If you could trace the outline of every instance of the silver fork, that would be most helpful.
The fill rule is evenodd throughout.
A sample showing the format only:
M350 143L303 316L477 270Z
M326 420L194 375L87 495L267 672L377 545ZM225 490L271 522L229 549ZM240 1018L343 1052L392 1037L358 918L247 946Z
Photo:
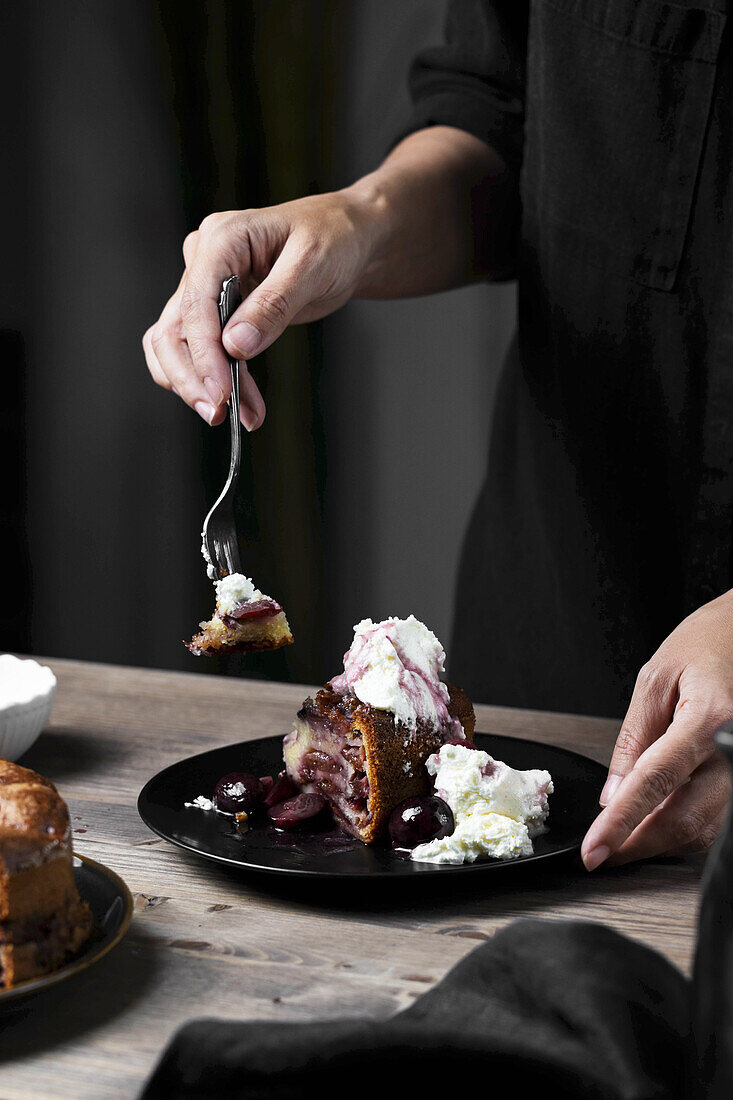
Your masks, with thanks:
M234 498L240 470L241 454L241 426L239 416L239 386L238 365L235 359L228 357L231 374L232 389L228 404L231 449L229 473L223 490L204 520L202 535L202 553L207 564L208 575L213 580L240 571L240 560L234 520ZM239 278L234 275L224 281L218 305L222 330L242 300Z

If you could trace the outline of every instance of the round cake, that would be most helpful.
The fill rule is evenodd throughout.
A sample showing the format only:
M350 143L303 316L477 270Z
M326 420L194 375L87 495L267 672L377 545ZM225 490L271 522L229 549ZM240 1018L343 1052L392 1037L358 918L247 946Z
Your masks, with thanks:
M92 918L88 905L80 899L74 879L70 821L67 807L51 782L33 771L0 759L0 988L7 988L56 969L88 939L92 926Z

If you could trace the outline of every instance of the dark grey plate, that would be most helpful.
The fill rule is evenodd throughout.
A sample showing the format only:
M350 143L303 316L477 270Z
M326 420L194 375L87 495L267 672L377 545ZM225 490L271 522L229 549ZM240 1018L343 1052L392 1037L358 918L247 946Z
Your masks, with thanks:
M117 874L103 865L86 857L74 855L74 874L79 895L89 904L94 920L94 927L88 940L72 958L60 968L46 975L23 982L7 990L0 991L0 1009L14 1005L21 999L37 994L80 973L98 961L120 942L129 927L133 911L133 899L127 886Z
M138 811L148 827L163 838L203 858L258 872L333 878L385 878L490 872L576 853L589 826L599 811L598 800L607 769L593 760L576 753L537 742L495 735L475 734L475 744L516 769L545 768L552 774L556 791L550 798L549 832L534 841L534 855L507 861L486 860L455 866L413 862L394 853L386 844L366 846L335 831L315 834L284 833L275 829L265 818L256 819L246 833L239 833L231 817L183 806L201 793L210 798L217 780L231 771L275 775L282 769L282 737L271 737L218 748L180 761L159 772L145 785L138 799Z

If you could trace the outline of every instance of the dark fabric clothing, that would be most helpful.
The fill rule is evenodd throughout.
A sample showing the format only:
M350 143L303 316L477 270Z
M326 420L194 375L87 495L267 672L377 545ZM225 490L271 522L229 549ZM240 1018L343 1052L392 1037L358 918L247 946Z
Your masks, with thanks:
M362 1019L309 1023L236 1022L206 1019L186 1025L172 1040L145 1089L142 1100L218 1100L222 1097L280 1100L314 1096L370 1100L380 1096L453 1096L461 1081L483 1082L490 1096L507 1086L511 1095L615 1100L690 1099L692 1068L688 983L664 957L602 926L581 922L549 922L520 921L502 930L451 970L441 983L389 1021Z
M521 229L517 248L518 328L498 386L487 477L465 541L449 674L477 701L620 716L628 703L636 674L669 632L693 609L731 586L733 475L731 400L733 396L733 222L731 215L731 159L733 155L733 63L727 0L712 0L704 6L655 0L493 0L456 0L448 6L446 45L420 54L410 75L415 108L412 129L440 123L466 129L499 150L515 177Z

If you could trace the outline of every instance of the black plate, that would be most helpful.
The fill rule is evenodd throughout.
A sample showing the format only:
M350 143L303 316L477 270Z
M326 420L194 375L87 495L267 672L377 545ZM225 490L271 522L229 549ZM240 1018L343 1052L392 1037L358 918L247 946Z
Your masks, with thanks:
M129 927L133 911L133 899L127 886L117 874L101 864L84 856L74 855L74 875L79 895L89 904L94 920L94 928L88 940L72 958L60 968L46 975L23 982L7 990L0 991L0 1009L14 1005L21 999L41 992L81 972L98 961L120 942Z
M337 832L305 835L278 831L264 819L259 819L244 833L239 833L232 817L183 806L201 794L210 798L215 784L224 775L233 771L275 775L282 769L282 737L271 737L218 748L183 760L161 771L144 786L137 803L142 820L158 835L199 856L236 867L263 872L335 878L368 876L374 878L485 872L562 856L578 850L587 829L599 811L598 800L607 769L593 760L573 752L532 741L494 735L475 734L476 745L517 769L539 768L551 771L556 791L550 798L549 832L534 841L534 855L506 861L486 860L459 865L417 863L398 855L385 845L366 846Z

